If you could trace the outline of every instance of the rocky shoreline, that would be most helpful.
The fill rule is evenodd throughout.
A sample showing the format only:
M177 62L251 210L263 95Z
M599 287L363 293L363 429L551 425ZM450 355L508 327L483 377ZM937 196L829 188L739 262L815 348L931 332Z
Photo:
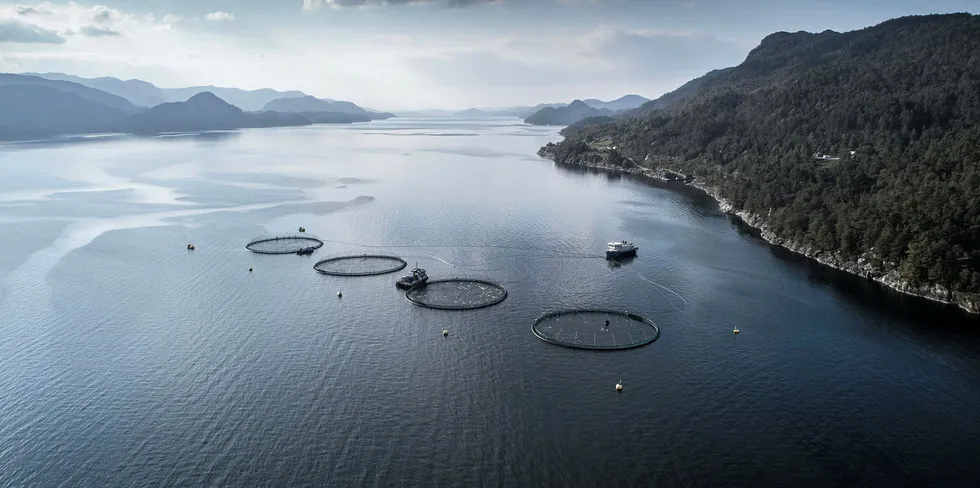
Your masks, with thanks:
M538 155L561 164L586 167L608 171L631 174L666 181L678 181L703 191L717 201L721 210L726 213L737 217L751 227L757 230L765 241L815 260L827 266L875 281L900 292L942 303L955 305L970 313L980 314L980 299L950 290L938 284L914 286L902 278L897 270L884 268L871 264L877 261L869 252L855 260L842 256L838 253L820 249L781 237L770 229L764 217L734 207L728 200L721 196L719 190L689 176L662 167L654 169L643 167L630 158L622 156L615 151L590 151L565 160L558 160L555 144L550 143L538 151Z

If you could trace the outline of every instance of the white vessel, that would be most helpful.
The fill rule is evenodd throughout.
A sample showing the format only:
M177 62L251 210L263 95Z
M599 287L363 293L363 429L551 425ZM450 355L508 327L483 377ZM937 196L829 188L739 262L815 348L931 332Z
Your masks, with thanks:
M609 242L606 251L606 258L615 258L631 256L635 256L638 248L633 244L626 241Z

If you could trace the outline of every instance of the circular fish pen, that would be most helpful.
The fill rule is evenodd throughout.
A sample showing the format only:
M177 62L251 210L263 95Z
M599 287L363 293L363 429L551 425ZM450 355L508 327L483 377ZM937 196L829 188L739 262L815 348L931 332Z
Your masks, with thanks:
M368 276L386 274L398 271L407 267L407 262L397 256L379 255L368 255L352 255L333 257L319 261L314 265L314 269L321 274L336 276Z
M428 281L425 285L413 287L406 292L406 298L411 302L422 307L443 310L467 310L487 307L498 304L504 300L508 294L507 290L500 285L486 280L454 278L450 279Z
M660 329L650 320L632 313L597 309L579 309L552 312L542 315L533 322L531 329L535 336L548 343L571 348L597 350L622 350L645 346L657 340L660 335Z
M300 254L311 253L324 245L323 241L311 236L303 235L305 236L282 236L258 238L248 243L246 247L249 251L260 254Z

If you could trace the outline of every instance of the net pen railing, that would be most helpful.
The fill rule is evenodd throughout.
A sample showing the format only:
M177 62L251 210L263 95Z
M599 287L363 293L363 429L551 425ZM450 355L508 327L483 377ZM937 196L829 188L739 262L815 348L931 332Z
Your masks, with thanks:
M298 253L311 252L323 246L324 242L315 237L306 235L298 236L286 235L282 236L262 237L254 239L245 246L249 251L260 254L294 254Z
M660 329L654 322L642 316L633 313L600 309L569 309L544 313L533 322L531 328L534 335L545 342L565 347L581 349L602 350L622 350L635 348L647 345L657 340L660 336Z
M407 262L399 257L387 255L373 254L363 254L361 255L351 255L337 256L321 260L314 264L314 269L321 274L336 276L345 276L349 277L381 275L396 272L407 267Z
M508 292L502 285L486 280L462 278L448 279L429 281L423 285L413 287L406 292L406 299L415 304L427 308L446 310L467 310L487 307L498 304L507 298Z

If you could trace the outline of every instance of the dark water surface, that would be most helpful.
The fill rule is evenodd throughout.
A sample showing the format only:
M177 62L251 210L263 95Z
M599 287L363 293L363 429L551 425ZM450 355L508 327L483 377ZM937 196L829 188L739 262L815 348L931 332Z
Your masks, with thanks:
M557 132L503 121L394 120L354 126L292 128L152 139L114 138L0 146L0 486L975 486L980 474L980 322L952 309L903 296L771 247L720 212L711 200L693 190L556 167L533 154ZM311 266L325 256L366 252L394 253L427 269L433 278L474 277L501 282L510 296L496 307L464 312L429 310L412 305L392 286L397 274L354 279L321 276ZM530 322L544 311L564 307L603 307L643 314L659 324L662 337L650 346L619 352L593 352L555 347L532 336ZM243 249L254 236L302 227L329 242L313 256L260 256ZM606 242L621 239L637 242L640 256L618 268L599 258Z

